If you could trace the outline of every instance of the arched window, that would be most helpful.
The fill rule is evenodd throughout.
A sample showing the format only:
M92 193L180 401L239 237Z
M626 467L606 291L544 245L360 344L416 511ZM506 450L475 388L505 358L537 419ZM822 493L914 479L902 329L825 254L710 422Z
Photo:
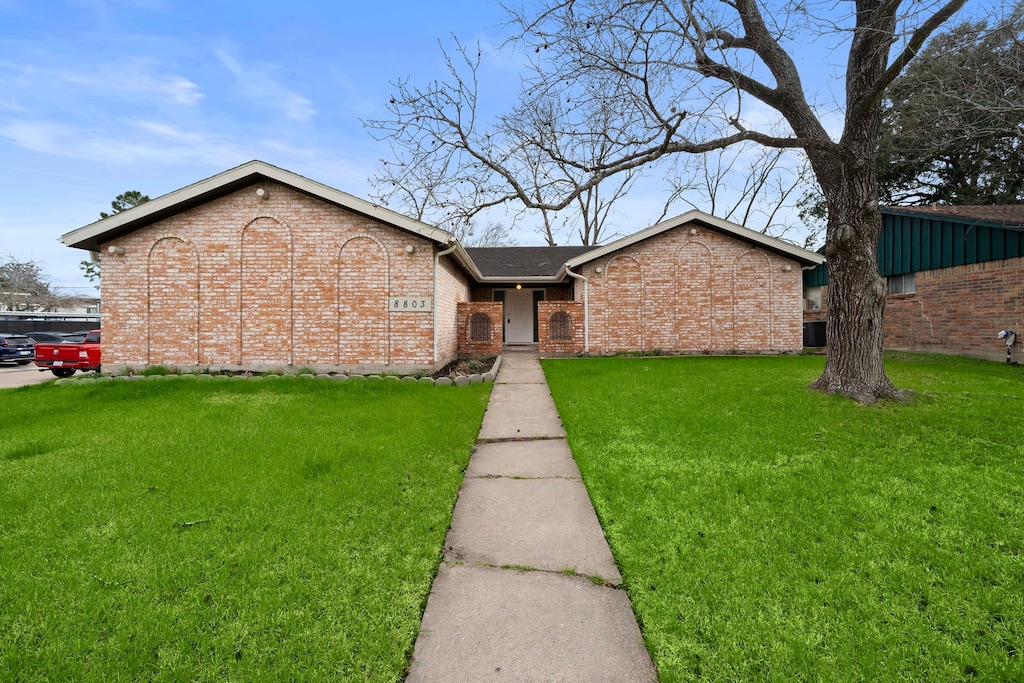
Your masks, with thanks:
M551 340L571 340L573 336L573 329L571 317L566 312L558 311L551 315L549 323L549 332Z
M470 318L469 326L470 330L470 341L477 342L489 342L492 338L492 329L491 318L485 313L475 313Z

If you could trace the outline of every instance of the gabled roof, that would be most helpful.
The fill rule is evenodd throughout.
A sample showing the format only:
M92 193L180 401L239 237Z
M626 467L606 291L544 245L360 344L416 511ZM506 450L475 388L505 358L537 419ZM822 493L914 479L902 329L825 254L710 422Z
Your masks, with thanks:
M562 267L567 260L592 250L593 246L538 246L536 247L497 247L465 248L466 252L484 277L514 279L522 277L558 277Z
M450 233L427 225L395 212L264 162L254 160L127 210L65 234L59 240L67 246L99 252L101 244L202 204L264 180L271 180L295 190L424 238L436 244L448 244L453 238Z
M784 241L718 218L697 210L693 210L600 247L596 247L585 253L569 259L565 265L570 269L610 254L677 227L690 223L696 223L704 227L792 259L806 266L815 266L825 261L823 256Z

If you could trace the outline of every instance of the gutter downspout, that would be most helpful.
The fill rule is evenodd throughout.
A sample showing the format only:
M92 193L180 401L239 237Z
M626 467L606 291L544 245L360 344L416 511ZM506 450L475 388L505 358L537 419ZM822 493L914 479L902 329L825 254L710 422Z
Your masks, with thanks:
M438 310L437 287L437 275L440 258L452 253L456 249L458 242L453 240L448 243L448 248L439 252L435 252L434 259L433 284L432 321L433 327L432 331L433 343L433 363L435 366L438 361Z
M589 280L583 275L572 272L568 264L565 264L566 273L571 277L577 279L582 280L584 284L584 321L585 343L585 352L589 354Z

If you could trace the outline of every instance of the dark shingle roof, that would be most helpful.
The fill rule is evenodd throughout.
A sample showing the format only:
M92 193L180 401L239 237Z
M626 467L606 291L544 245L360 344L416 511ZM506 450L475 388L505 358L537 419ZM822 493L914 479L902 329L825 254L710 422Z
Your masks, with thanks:
M1009 205L947 205L913 206L909 207L899 206L885 207L898 212L940 217L945 216L970 219L1018 226L1024 224L1024 205L1013 204Z
M555 247L489 247L467 248L466 251L484 277L508 277L513 279L521 277L554 277L567 260L593 250L593 246L559 246Z

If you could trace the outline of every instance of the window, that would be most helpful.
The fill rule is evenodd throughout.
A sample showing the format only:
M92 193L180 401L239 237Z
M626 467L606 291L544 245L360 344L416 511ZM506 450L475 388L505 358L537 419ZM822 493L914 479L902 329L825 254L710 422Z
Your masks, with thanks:
M890 295L903 294L911 294L915 292L914 272L901 275L893 275L888 278L888 291Z
M570 316L566 312L558 311L551 315L549 323L549 334L551 340L572 340L572 321Z
M805 290L805 310L820 310L822 306L822 287L818 286L813 287L807 287Z
M490 342L492 337L491 330L491 319L486 313L475 313L470 318L470 341L477 342Z

